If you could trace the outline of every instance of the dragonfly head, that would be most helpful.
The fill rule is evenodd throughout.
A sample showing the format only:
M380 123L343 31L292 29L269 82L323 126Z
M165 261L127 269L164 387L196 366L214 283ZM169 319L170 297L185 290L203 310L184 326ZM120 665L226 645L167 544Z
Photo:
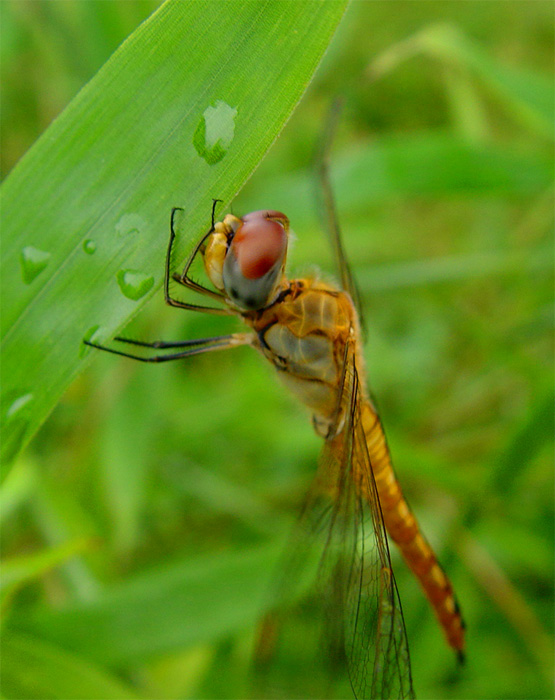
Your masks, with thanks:
M216 288L225 293L234 305L243 310L258 310L269 306L275 299L283 284L289 229L289 219L280 212L269 210L251 212L240 219L230 214L216 224L204 252L204 261L207 274Z

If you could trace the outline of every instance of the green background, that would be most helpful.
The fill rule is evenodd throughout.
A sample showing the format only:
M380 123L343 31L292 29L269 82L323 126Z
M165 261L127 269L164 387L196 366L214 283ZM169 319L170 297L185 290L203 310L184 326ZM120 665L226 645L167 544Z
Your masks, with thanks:
M416 693L421 698L544 698L552 695L553 659L553 236L553 14L550 2L375 2L352 3L315 79L277 142L232 205L236 214L259 208L279 208L289 215L297 238L289 256L290 274L333 273L333 263L318 220L312 162L330 101L339 94L346 102L332 158L332 171L346 248L361 289L368 331L366 361L401 483L456 589L468 626L468 664L459 671L416 584L396 555L394 561L411 647ZM3 695L15 698L125 697L158 698L243 697L261 593L316 466L319 444L304 410L285 394L263 362L248 347L153 368L99 354L93 358L4 480L1 493L3 540ZM158 4L128 0L124 2L2 2L2 165L4 175L120 44ZM235 323L165 308L160 290L124 333L140 340L194 338L233 330ZM159 284L167 233L163 229L152 273ZM164 227L172 204L188 206L181 199L161 204ZM159 173L172 191L172 172Z

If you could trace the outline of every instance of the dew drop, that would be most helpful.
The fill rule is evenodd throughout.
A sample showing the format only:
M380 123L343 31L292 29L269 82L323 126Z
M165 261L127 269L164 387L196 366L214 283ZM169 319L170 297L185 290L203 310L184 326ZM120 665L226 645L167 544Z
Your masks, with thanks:
M94 254L96 250L96 244L93 240L89 239L86 239L83 244L83 248L86 253L90 255Z
M98 325L94 325L88 329L83 337L83 340L94 341L99 334L100 326ZM81 358L85 356L91 349L90 347L81 342L79 349L79 357Z
M136 301L143 297L153 287L154 281L153 277L138 271L130 270L120 270L117 274L117 280L122 293L127 297Z
M235 120L237 109L233 108L223 101L219 100L205 110L199 121L193 137L193 144L199 155L210 165L218 163L226 154L234 138Z
M21 251L20 260L23 280L25 284L30 284L46 267L51 256L51 254L31 246L27 246Z
M20 396L13 401L8 408L6 412L6 420L10 421L17 417L21 415L25 407L32 401L34 397L32 393L27 393Z
M144 232L146 225L145 220L137 214L132 213L130 214L124 214L119 220L116 225L116 232L120 237L135 236Z

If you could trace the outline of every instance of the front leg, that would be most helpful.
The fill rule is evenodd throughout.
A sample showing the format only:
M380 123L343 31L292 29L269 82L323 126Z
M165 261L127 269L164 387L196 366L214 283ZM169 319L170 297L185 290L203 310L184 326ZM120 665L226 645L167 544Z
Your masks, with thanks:
M164 289L165 301L169 306L219 315L232 315L236 312L228 308L221 308L205 306L183 302L171 296L169 287L170 281L170 277L187 288L193 291L210 297L225 303L225 298L223 294L210 290L195 282L188 277L188 272L194 259L200 251L211 231L208 232L194 248L188 259L182 274L175 273L171 276L171 255L174 241L176 236L174 227L175 215L177 211L184 211L179 207L174 207L171 212L170 229L170 238L166 255Z

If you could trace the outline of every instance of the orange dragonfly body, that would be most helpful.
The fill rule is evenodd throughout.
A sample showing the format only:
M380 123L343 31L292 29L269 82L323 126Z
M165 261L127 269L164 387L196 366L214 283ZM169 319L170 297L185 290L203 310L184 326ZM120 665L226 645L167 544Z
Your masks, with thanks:
M382 425L367 390L359 318L350 288L345 291L317 279L288 280L285 273L289 225L286 215L272 210L257 211L240 218L230 215L213 225L191 254L182 274L172 278L186 287L223 303L223 308L189 304L171 297L169 289L171 252L176 210L172 211L172 233L166 261L166 301L172 306L211 313L238 315L250 330L206 340L149 344L126 340L132 344L160 348L179 348L179 352L153 357L142 357L115 350L109 351L149 362L163 361L240 345L252 345L276 368L278 377L312 413L315 431L326 441L315 492L326 494L333 505L330 528L336 521L336 513L351 521L355 529L361 525L363 510L370 513L374 532L372 564L362 550L355 553L342 584L344 658L355 697L411 697L413 693L406 634L389 554L386 532L399 548L403 558L418 579L451 646L462 659L464 644L464 623L449 580L439 564L404 497L394 472ZM202 255L206 272L215 289L206 288L190 278L189 269L197 254Z

